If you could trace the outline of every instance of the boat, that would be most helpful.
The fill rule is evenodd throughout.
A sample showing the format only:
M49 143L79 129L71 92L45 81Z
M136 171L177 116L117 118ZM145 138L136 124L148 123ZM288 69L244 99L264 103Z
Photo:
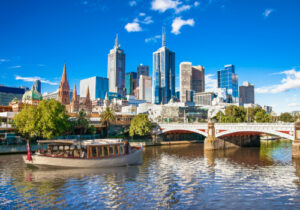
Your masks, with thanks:
M49 145L47 150L39 149L32 156L31 154L29 145L27 146L28 150L27 156L23 156L24 164L40 167L59 167L82 168L92 168L115 167L134 165L138 165L142 163L142 147L131 147L128 143L118 139L97 139L93 140L86 140L82 141L70 140L42 140L38 141L39 145L45 144Z

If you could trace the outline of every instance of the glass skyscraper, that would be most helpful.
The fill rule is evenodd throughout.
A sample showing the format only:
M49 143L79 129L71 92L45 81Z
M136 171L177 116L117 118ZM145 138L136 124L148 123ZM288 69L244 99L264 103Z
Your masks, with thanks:
M230 65L226 65L223 67L225 68L218 71L218 88L226 88L226 93L227 97L226 102L231 103L238 103L239 96L238 93L238 77L236 73L235 75L235 66L231 64Z
M141 75L148 76L149 76L149 66L141 64L138 66L137 67L137 87L139 87L139 80Z
M134 95L134 89L136 88L137 84L137 73L135 72L129 72L131 73L126 73L125 77L125 81L126 95Z
M41 81L39 80L35 80L33 85L36 91L37 90L40 94L41 92Z
M110 50L110 52L108 56L108 73L107 73L109 81L109 92L113 92L118 93L123 96L125 96L125 54L123 50L120 47L118 40L118 35L117 35L114 48Z
M152 103L155 104L164 104L168 103L172 96L175 96L175 53L169 50L165 45L165 33L163 33L162 38L162 47L155 52L153 54L153 69L152 92Z
M107 78L95 76L93 77L81 80L80 81L80 97L86 97L86 92L88 87L89 89L90 99L93 100L100 99L104 99L106 94L108 91L108 84L109 82Z

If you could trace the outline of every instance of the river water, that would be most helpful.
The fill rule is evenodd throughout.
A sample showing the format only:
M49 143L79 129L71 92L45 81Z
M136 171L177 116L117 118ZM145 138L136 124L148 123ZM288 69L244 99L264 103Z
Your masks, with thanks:
M5 208L81 208L116 208L147 209L151 208L206 209L217 209L221 208L230 209L300 209L300 160L291 160L291 142L279 142L270 144L264 144L259 148L245 148L215 152L203 152L203 144L198 144L175 146L147 147L144 152L143 164L138 166L104 169L61 169L51 170L31 169L26 167L21 160L21 155L0 155L0 209Z

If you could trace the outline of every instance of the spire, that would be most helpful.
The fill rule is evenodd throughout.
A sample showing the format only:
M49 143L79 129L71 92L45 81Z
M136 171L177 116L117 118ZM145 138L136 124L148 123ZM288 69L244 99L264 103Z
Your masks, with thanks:
M162 47L166 46L166 40L165 27L163 27L162 30Z
M66 64L64 64L64 66L62 78L61 82L63 82L67 81L66 67Z
M108 100L108 95L106 91L105 100Z
M121 45L119 45L118 34L116 34L115 44L115 48L117 48Z
M77 95L76 84L74 86L73 95L72 99L76 99L77 97Z

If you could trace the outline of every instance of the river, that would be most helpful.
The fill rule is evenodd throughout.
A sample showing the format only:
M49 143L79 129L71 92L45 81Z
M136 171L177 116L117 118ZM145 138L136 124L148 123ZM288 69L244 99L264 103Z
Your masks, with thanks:
M203 144L197 144L173 146L147 147L144 152L143 164L138 166L104 169L66 169L46 170L27 168L23 163L20 155L0 155L0 208L54 208L67 209L74 208L79 209L90 208L115 208L148 209L152 208L205 209L217 209L221 208L230 209L300 209L300 160L291 160L291 142L279 142L270 144L262 144L260 148L244 148L232 150L213 152L203 152Z

